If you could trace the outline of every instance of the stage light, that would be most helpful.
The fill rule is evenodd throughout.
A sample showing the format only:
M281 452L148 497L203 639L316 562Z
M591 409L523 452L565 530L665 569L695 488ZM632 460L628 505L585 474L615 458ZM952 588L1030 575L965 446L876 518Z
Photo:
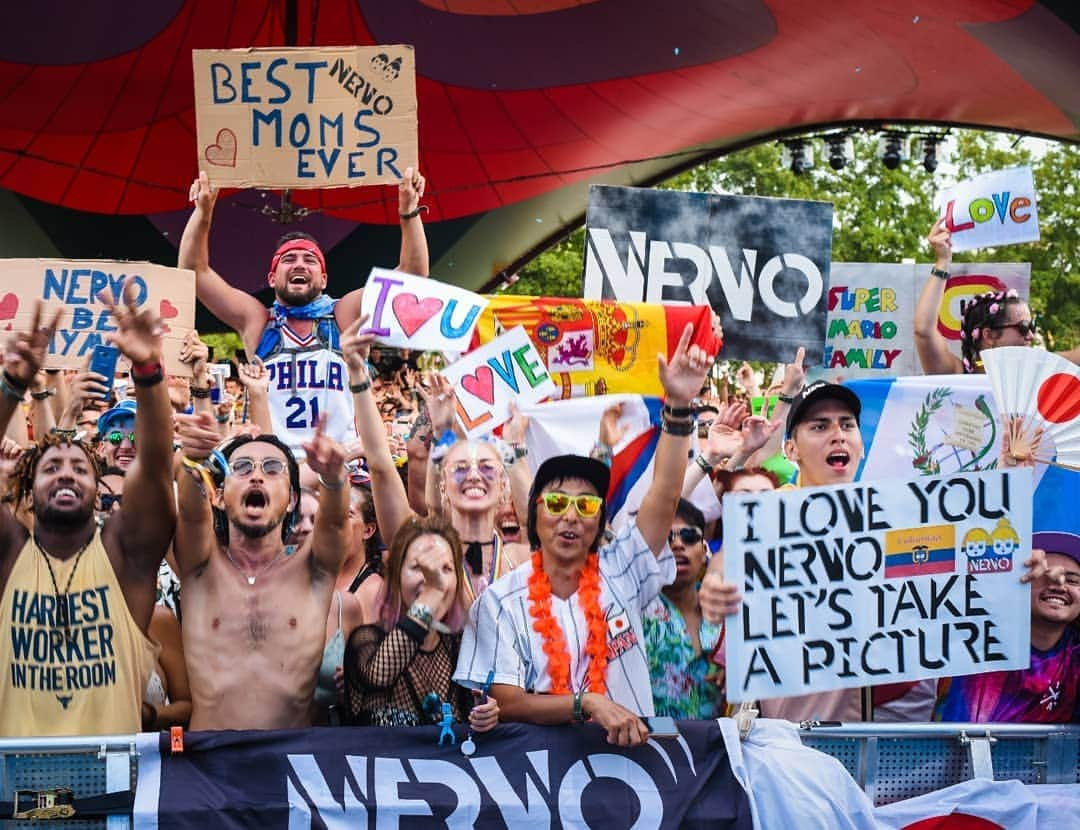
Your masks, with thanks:
M849 133L844 132L828 135L823 137L826 144L828 161L831 168L837 171L843 169L854 154L852 141Z
M927 136L922 139L922 151L923 159L922 163L925 170L929 173L933 173L938 168L937 147L940 140L939 136Z
M806 140L800 138L783 141L784 149L782 156L782 164L785 168L798 175L813 167L814 161L812 147Z
M879 145L882 162L887 169L894 170L898 168L902 161L906 160L908 156L905 139L908 137L902 133L886 133L880 138Z

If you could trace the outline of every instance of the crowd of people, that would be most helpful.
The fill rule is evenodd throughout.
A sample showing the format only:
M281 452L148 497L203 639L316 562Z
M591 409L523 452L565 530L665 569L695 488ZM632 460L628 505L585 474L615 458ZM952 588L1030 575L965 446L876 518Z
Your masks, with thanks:
M7 666L0 684L0 734L7 736L124 733L183 725L195 729L272 729L327 725L413 726L455 720L483 733L503 720L552 725L594 721L614 745L639 745L650 734L642 717L710 718L724 715L724 624L741 607L740 587L723 579L723 529L689 499L707 477L718 495L853 482L863 455L862 402L848 387L820 381L807 385L801 349L776 377L774 407L755 412L752 369L741 370L746 394L717 397L709 379L716 356L693 344L690 325L658 368L664 401L651 481L633 517L615 529L608 509L612 449L621 439L618 405L604 413L591 456L557 455L530 469L525 418L516 412L497 437L467 440L456 427L453 388L438 371L426 372L408 355L380 352L360 313L360 288L335 301L326 295L326 259L314 238L294 233L283 237L270 262L271 309L226 282L210 265L209 238L216 194L203 174L192 187L194 209L180 244L179 265L195 271L198 300L243 339L246 358L214 394L208 347L192 332L180 353L191 378L165 374L161 320L129 291L106 302L116 329L111 340L131 366L124 377L42 370L58 319L37 310L29 330L13 332L5 349L0 404L5 502L0 511L0 613L11 631L0 648ZM927 719L1074 722L1079 718L1080 537L1068 527L1037 535L1022 580L1032 585L1030 669L876 688L871 709L857 688L758 702L763 714L793 720ZM1029 342L1035 330L1027 304L1009 292L977 298L964 315L962 359L949 354L935 324L950 264L948 232L939 222L929 236L937 259L916 310L916 339L926 372L978 372L984 348ZM426 277L429 260L420 210L425 179L410 168L399 187L402 242L399 269ZM1034 463L1017 435L1003 463ZM762 463L781 451L795 474Z

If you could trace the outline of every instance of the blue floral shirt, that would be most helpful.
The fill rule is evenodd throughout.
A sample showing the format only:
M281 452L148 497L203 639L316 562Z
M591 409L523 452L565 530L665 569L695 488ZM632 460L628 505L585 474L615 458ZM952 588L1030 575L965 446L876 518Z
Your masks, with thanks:
M714 668L709 657L721 634L722 626L702 620L699 631L701 651L695 655L691 638L684 618L678 609L664 594L660 594L644 611L642 619L656 714L681 719L711 719L723 715L724 693L713 680Z

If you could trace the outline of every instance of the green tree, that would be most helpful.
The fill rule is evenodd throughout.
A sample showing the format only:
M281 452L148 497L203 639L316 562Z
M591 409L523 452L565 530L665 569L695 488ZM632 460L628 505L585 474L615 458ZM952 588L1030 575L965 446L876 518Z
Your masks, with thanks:
M781 165L782 146L774 140L713 160L659 184L659 188L831 201L834 208L833 260L851 262L887 262L910 258L928 262L930 254L925 238L934 219L933 196L936 189L952 179L962 179L985 171L1032 163L1039 195L1039 216L1043 239L1037 244L957 254L956 261L994 261L1029 260L1032 264L1031 303L1040 316L1049 346L1066 349L1080 342L1080 277L1075 268L1080 210L1076 195L1080 151L1073 145L1054 144L1042 155L1017 142L1011 146L998 134L977 131L955 130L954 175L927 173L917 158L888 171L880 161L877 133L853 132L854 156L841 171L833 171L825 159L798 176ZM525 266L509 293L554 296L579 296L584 235L581 228Z

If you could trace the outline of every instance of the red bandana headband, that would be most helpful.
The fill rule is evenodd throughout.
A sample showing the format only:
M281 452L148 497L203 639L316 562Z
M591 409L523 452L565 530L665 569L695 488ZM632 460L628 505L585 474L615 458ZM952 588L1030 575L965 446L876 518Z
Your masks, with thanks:
M327 272L325 258L318 244L312 241L303 239L294 239L284 243L276 250L270 266L270 275L272 276L276 270L282 256L287 252L297 250L308 251L314 254L319 261L323 274Z

